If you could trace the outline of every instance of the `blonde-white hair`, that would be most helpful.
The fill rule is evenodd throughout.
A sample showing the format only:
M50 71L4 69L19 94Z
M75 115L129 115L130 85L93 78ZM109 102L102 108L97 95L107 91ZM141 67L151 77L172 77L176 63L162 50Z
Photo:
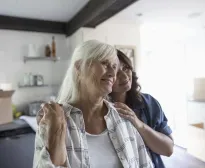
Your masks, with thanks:
M79 98L80 94L80 88L79 90L80 84L79 75L77 75L77 72L75 68L75 63L80 60L80 65L79 69L80 73L82 73L86 71L84 70L90 66L86 66L88 61L98 60L101 61L107 59L113 59L113 55L117 55L115 48L113 46L100 42L96 40L90 40L83 43L75 49L71 59L70 65L64 78L59 94L57 98L57 102L61 104L66 104L70 102L72 102Z

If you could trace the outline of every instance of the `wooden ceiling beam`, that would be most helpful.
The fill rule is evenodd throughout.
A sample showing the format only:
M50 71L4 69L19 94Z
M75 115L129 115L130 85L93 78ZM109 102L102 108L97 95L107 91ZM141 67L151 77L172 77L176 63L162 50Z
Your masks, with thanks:
M43 32L50 33L65 34L66 30L66 23L62 22L47 21L34 19L23 18L19 17L15 17L0 15L0 29L18 30L23 31Z
M89 27L93 28L105 21L112 17L121 11L129 6L135 2L139 1L137 0L116 0L115 3L114 3L101 13L101 14L94 18L85 25L83 26L88 27Z
M111 5L117 1L118 0L90 0L80 12L72 19L67 24L67 28L66 35L69 36L71 35L77 30L81 27L83 27L89 23L91 21L97 17L99 17L101 14L102 13L108 9Z
M76 14L69 22L59 22L42 20L25 18L0 15L0 29L18 30L25 31L41 32L65 34L66 36L70 36L71 35L77 30L82 27L91 27L93 28L110 18L125 8L138 0L90 0L81 11Z

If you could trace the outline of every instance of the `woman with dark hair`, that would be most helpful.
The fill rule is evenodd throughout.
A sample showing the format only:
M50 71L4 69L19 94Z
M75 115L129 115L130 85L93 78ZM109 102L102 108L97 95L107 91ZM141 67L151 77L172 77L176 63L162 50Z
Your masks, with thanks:
M121 116L131 121L142 137L147 147L147 150L150 155L154 165L155 165L155 168L163 168L165 167L161 158L160 155L168 156L172 156L174 143L171 134L172 132L170 128L167 124L167 119L158 101L150 95L141 93L140 90L141 88L138 82L138 78L133 70L132 64L129 58L121 51L117 50L117 54L120 61L120 68L117 74L117 78L115 83L114 83L112 92L110 95L112 101L115 102L114 104L117 110Z

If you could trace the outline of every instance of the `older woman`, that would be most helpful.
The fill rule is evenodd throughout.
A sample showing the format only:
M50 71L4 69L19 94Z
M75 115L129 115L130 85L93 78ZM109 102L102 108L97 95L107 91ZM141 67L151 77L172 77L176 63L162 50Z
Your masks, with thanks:
M140 86L137 81L137 77L134 71L130 60L125 54L118 50L117 54L120 61L120 67L118 71L116 82L113 86L113 90L110 95L113 102L116 102L115 106L122 117L123 117L131 121L142 137L148 149L148 151L154 164L155 168L163 168L165 167L160 156L161 155L170 156L173 151L173 145L172 132L170 128L167 124L167 119L158 101L149 94L144 94L140 92Z
M152 168L152 162L148 155L143 141L138 132L129 121L121 118L115 108L108 102L104 98L112 91L112 87L115 81L119 63L115 50L112 46L93 40L84 43L75 50L69 67L60 91L58 99L58 103L51 102L47 104L44 104L38 115L37 119L39 126L36 136L34 167L41 168L67 167L72 168L118 168L122 167L127 168Z

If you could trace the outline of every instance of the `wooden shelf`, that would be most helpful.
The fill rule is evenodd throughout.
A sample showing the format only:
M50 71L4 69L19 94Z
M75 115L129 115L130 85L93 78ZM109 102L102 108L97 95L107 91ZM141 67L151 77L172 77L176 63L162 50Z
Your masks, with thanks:
M60 57L47 57L43 56L37 57L32 57L24 56L24 63L26 63L28 61L51 61L55 62L60 60Z
M24 85L20 85L17 87L22 88L36 88L49 87L49 85L47 85L43 84L45 85L40 85L36 86L36 85L33 86L29 85L25 85L24 87Z
M22 85L18 85L19 88L36 88L49 87L59 87L62 85L58 84L53 84L49 85L46 84L42 85L36 85L38 86L34 85L33 86L31 85L24 85L26 86Z
M205 103L205 99L188 99L189 102L194 102Z

